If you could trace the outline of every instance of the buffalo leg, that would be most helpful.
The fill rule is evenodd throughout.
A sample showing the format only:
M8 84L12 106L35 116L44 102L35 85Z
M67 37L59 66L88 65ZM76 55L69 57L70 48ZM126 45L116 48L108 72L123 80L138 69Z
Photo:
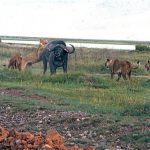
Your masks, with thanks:
M44 68L43 73L44 75L47 70L47 62L46 58L43 58L43 64Z
M51 75L56 74L56 68L50 68Z
M63 70L65 74L66 72L67 74L67 69L68 65L67 67L68 58L68 54L66 54L64 58Z
M49 63L50 71L51 75L56 74L56 68L57 68L54 64L54 60L55 62L54 57L52 54L49 59Z
M64 73L67 73L67 63L64 63L63 65L63 69Z
M51 75L56 74L56 66L52 63L51 62L49 63Z

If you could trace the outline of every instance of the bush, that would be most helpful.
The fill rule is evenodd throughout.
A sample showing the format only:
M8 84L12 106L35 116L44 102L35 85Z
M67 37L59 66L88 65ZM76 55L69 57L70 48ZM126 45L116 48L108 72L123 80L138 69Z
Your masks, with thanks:
M11 52L6 51L4 52L0 52L0 55L1 59L9 58L11 56Z
M149 115L150 113L150 102L146 102L142 104L138 104L125 106L124 111L123 110L122 115L129 115L134 116Z
M139 44L141 45L136 45L136 50L139 51L150 51L150 45L143 45Z
M146 69L141 67L140 68L134 69L132 69L132 75L138 75L136 76L140 75L143 75L147 73Z
M142 81L141 85L146 88L150 88L150 79L146 79L142 80Z

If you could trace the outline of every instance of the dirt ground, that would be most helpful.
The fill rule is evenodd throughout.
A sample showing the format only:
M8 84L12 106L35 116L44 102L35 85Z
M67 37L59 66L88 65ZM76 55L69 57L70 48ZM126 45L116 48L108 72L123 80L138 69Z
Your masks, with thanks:
M0 105L0 125L8 129L16 128L18 132L19 131L24 131L37 132L41 131L44 134L46 134L46 131L50 129L55 129L65 137L65 143L70 146L76 144L81 146L90 145L97 149L104 149L112 147L116 149L131 149L134 147L133 143L126 143L119 139L120 136L134 131L148 131L149 129L145 125L136 127L128 125L120 125L116 127L115 125L118 121L117 120L113 122L110 118L104 118L104 116L95 114L90 114L78 111L78 112L71 111L65 112L67 111L50 111L46 109L42 109L40 108L36 110L32 111L33 110L14 112L13 109L13 105L5 103ZM0 95L5 95L14 96L18 98L23 98L32 99L43 101L48 101L48 97L44 96L34 95L26 95L22 90L14 89L10 88L0 87ZM140 122L140 118L134 116L134 119Z

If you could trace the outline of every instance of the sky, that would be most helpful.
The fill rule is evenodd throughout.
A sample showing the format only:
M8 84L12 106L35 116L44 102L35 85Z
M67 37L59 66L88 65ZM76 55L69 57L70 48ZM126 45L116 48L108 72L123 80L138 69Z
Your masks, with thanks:
M150 41L150 0L0 0L0 35L15 36L45 37L56 38L71 38L94 39L119 40L137 40Z

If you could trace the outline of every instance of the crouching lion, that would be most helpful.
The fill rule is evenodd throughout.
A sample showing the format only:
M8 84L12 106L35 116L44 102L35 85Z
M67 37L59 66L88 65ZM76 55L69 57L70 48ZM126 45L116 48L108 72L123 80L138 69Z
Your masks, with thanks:
M9 61L8 68L14 69L18 69L21 70L21 69L22 55L19 53L15 53L17 54L12 55Z

